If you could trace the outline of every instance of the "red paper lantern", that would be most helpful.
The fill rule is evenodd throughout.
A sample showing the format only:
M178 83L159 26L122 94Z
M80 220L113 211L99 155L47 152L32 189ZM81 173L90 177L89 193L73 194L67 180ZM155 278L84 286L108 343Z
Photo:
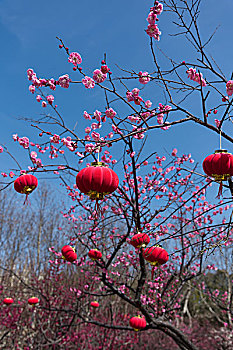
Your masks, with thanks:
M156 246L149 247L144 250L143 253L144 258L153 266L159 266L166 263L169 259L169 256L166 250L163 248L157 245L154 245Z
M62 253L62 258L68 261L68 262L72 262L76 260L77 258L77 254L75 252L75 248L68 245L67 245L63 246L63 247L61 251Z
M17 192L22 194L26 194L26 202L28 195L34 191L38 185L38 181L36 177L33 175L29 174L25 174L18 177L14 182L14 188Z
M39 299L36 297L32 297L28 299L28 304L33 305L35 305L39 303Z
M13 303L15 301L11 298L5 298L3 301L4 304L9 305Z
M92 301L90 305L94 308L98 308L99 307L99 303L96 301L93 302Z
M149 236L147 234L143 233L138 233L134 235L129 242L130 244L136 248L144 247L149 244L150 240Z
M140 331L140 330L145 328L146 326L146 322L145 318L144 318L140 316L134 316L136 317L132 317L129 322L131 327L134 328L135 331Z
M227 152L227 150L216 150L215 153L208 156L204 159L203 164L203 169L205 173L209 176L214 178L215 180L220 182L220 186L218 195L222 195L222 181L226 181L227 180L232 176L233 176L233 156L232 154Z
M77 186L81 192L86 194L92 199L103 199L105 195L109 194L115 191L119 184L119 180L117 174L111 169L105 166L105 164L101 162L93 162L90 166L83 169L77 174L76 178L76 182Z
M88 253L88 255L92 260L96 260L101 259L102 255L102 254L99 250L95 249L91 249Z

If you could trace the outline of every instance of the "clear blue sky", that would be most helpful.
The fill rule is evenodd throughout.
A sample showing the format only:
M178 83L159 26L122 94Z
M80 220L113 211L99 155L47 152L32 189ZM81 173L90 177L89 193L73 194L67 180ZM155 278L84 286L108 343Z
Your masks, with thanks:
M13 142L11 136L16 132L21 136L33 137L34 131L27 123L14 119L20 117L32 117L36 118L44 111L29 92L26 72L27 68L33 68L40 77L52 77L57 78L61 75L67 73L75 80L79 76L72 71L72 65L67 62L67 57L63 51L58 49L58 43L55 36L61 36L71 51L78 51L82 56L84 69L90 76L94 69L99 67L104 52L107 53L108 63L114 73L119 74L114 65L115 63L127 69L154 71L149 46L149 38L144 31L147 26L146 18L153 1L146 0L124 1L126 0L110 1L105 0L99 1L55 0L35 2L27 0L0 0L1 64L1 75L0 94L1 98L0 111L1 126L0 131L0 143L7 144L12 152L22 159L24 153ZM200 25L204 37L213 32L217 25L221 25L214 39L208 49L222 68L225 74L229 79L233 66L233 51L231 46L233 30L232 23L233 1L203 0L200 19ZM153 147L170 150L176 146L180 152L191 153L196 161L201 161L204 157L218 146L218 136L192 124L188 126L172 128L167 132L163 131L156 132L156 141ZM72 86L71 89L59 89L54 93L56 100L68 125L72 127L77 121L81 128L84 124L82 115L84 110L92 112L96 109L103 110L104 102L102 93L97 89L90 91L81 86ZM158 24L162 33L160 47L176 57L177 61L189 60L190 52L190 46L175 42L168 34L172 31L171 18L167 13L163 13ZM147 95L145 89L145 95L152 100L154 107L164 100L154 92ZM7 170L6 166L12 167L12 163L5 160L1 164L0 171ZM229 146L224 142L225 147Z

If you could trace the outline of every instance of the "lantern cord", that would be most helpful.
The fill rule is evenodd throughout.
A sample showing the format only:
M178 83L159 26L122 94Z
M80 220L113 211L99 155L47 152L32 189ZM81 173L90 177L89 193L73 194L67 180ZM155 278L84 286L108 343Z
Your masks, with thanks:
M97 161L99 162L100 149L100 145L98 148L98 150Z
M221 140L221 129L220 132L220 151L222 149Z

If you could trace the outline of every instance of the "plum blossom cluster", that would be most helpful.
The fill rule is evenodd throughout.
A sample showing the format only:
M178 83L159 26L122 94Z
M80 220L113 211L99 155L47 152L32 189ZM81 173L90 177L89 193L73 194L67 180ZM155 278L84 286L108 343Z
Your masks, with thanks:
M227 94L228 96L232 96L233 92L233 80L229 80L226 84L226 88Z
M150 78L151 80L149 73L147 72L143 72L141 71L138 73L139 77L139 81L140 83L145 85L146 84L150 81Z
M80 54L77 52L74 52L70 53L70 54L68 58L68 62L72 63L75 66L73 67L77 69L77 65L78 65L82 63L82 59Z
M157 1L155 2L155 6L150 8L150 12L147 18L148 26L146 30L146 33L151 37L158 41L160 40L160 37L161 33L156 23L155 25L155 22L159 20L157 16L161 14L163 10L163 5Z
M21 146L25 149L28 149L29 147L29 139L26 137L25 136L20 138L16 133L15 135L14 133L13 138L14 141L18 141Z
M66 137L68 138L62 138L61 141L63 144L64 145L71 151L72 151L72 152L76 150L77 146L75 144L72 140L70 136Z
M198 83L202 86L206 86L207 85L206 82L203 77L202 73L196 72L196 69L195 69L191 67L191 68L188 69L186 73L188 74L188 78Z
M143 100L139 95L139 89L137 88L135 88L131 91L127 91L126 94L127 100L128 102L135 101L133 102L137 105L140 105Z
M97 70L94 70L93 74L93 78L95 82L100 83L101 83L105 81L107 77L107 74L103 73L100 69L95 69Z
M164 122L164 117L166 114L167 116L169 112L172 108L171 106L167 105L165 106L160 103L159 102L159 106L158 108L160 113L157 116L157 120L158 124L162 125L163 124L167 124L167 122ZM168 130L170 127L170 125L164 125L164 126L160 128L163 130Z
M32 162L38 167L42 167L42 162L40 158L37 158L37 153L34 151L32 151L30 155L31 157Z
M93 89L95 85L95 81L91 78L87 76L85 76L82 80L82 82L85 87L85 88L89 89Z
M56 90L56 86L60 85L63 88L68 88L71 81L71 80L68 74L67 74L60 76L58 80L56 80L53 78L50 79L38 78L36 74L33 69L29 68L27 71L28 80L32 82L32 83L29 87L29 91L33 94L35 93L36 89L36 88L47 87L54 91ZM54 96L52 95L48 95L44 101L42 97L39 93L36 97L36 101L41 102L42 107L46 107L48 102L51 106L52 105L54 101Z
M68 88L71 80L68 74L65 74L59 77L58 80L53 79L55 78L46 79L42 78L38 78L36 74L32 68L29 68L27 71L28 80L32 82L32 83L29 87L29 91L32 93L34 93L36 88L39 87L48 87L52 90L54 91L56 90L56 86L59 85L64 88Z

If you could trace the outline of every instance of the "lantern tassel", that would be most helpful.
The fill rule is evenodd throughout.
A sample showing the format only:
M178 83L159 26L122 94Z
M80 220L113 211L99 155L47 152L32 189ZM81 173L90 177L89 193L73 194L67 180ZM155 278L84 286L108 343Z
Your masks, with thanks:
M24 202L23 205L27 205L27 207L30 203L29 199L28 198L29 194L26 194L26 197Z
M220 198L222 195L222 188L223 190L222 180L220 183L218 194L216 198Z
M157 266L153 266L151 272L151 278L153 281L154 276L155 268Z
M100 216L102 217L104 213L104 210L102 210L98 200L97 198L96 201L94 208L95 214L95 219L96 219Z

